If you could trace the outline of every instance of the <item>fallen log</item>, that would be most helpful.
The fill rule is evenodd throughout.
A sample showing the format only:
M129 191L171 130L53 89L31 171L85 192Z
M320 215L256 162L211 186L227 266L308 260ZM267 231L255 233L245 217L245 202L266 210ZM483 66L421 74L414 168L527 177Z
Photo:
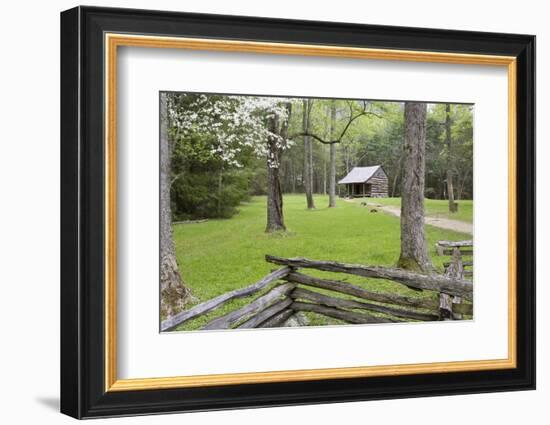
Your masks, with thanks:
M430 309L437 309L439 305L438 301L433 299L410 297L392 294L372 292L355 285L341 281L323 279L296 272L292 272L282 279L292 282L298 283L317 288L330 290L341 293L354 296L372 301L390 304L394 304L403 306Z
M399 269L376 266L372 266L352 264L346 264L333 261L327 261L311 260L304 258L285 258L266 255L266 261L295 268L311 268L324 271L346 273L369 278L378 278L397 282L413 288L446 293L452 295L456 295L471 300L473 291L471 282L463 279L453 279L436 274L422 274Z
M267 308L261 311L257 314L238 326L238 328L246 329L255 328L259 326L262 323L286 309L292 304L293 300L287 297L282 300L273 304Z
M206 330L219 329L227 329L241 320L245 320L250 316L255 314L281 299L289 293L295 288L295 284L290 283L286 283L276 287L260 297L243 307L211 321L205 325L202 329Z
M380 317L373 316L369 314L363 313L352 312L332 307L328 307L317 304L295 301L291 306L292 309L296 311L307 311L342 320L349 323L358 324L381 323L390 323L397 322L399 321Z
M245 297L254 294L270 284L286 276L292 270L288 267L284 267L274 271L255 283L246 287L228 292L205 302L197 305L190 309L177 314L165 320L161 324L161 331L167 331L189 320L218 308L232 299Z
M322 294L297 287L290 295L293 299L310 301L330 307L334 307L346 309L361 309L373 311L392 316L422 321L435 321L439 319L437 315L433 314L429 314L382 306L380 305L333 297Z

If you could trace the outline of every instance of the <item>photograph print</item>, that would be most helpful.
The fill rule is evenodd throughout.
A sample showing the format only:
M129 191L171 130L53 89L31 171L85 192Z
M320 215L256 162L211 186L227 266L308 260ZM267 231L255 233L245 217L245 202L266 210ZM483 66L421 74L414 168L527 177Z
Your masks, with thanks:
M289 97L178 92L160 92L159 96L160 130L160 332L359 325L466 320L473 320L473 126L474 104L356 99Z

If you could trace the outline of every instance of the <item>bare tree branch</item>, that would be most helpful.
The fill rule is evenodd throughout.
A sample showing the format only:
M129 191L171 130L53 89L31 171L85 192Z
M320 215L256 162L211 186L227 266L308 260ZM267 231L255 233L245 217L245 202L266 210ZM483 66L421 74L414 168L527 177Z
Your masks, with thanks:
M323 144L333 144L340 143L346 134L350 127L352 123L361 117L366 116L374 116L378 118L382 118L382 115L370 110L367 110L368 103L366 101L362 101L362 107L359 112L355 113L354 110L354 105L355 101L349 101L348 104L350 110L349 113L349 118L340 135L337 139L333 140L327 140L320 136L309 132L301 132L293 134L288 136L288 139L293 139L299 137L311 137Z

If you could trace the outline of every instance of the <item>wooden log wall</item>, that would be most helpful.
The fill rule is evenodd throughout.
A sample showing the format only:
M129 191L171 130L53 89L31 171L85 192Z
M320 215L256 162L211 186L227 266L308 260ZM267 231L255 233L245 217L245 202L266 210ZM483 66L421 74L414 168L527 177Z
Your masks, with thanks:
M370 196L375 198L380 197L388 197L388 180L387 176L383 170L380 167L375 173L366 183L371 184L371 191Z

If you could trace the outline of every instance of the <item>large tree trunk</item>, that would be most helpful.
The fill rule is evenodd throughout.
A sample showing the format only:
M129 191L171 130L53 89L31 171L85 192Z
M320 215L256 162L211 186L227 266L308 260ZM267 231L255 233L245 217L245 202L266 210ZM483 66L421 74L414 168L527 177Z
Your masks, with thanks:
M330 165L329 184L329 207L336 207L336 146L333 142L330 146L330 157L329 161ZM335 140L336 136L335 134L336 130L336 104L333 99L331 102L330 129L330 133L331 140Z
M161 102L160 109L160 279L161 301L161 317L168 318L182 311L185 305L191 296L190 290L185 285L180 274L176 257L172 235L172 224L170 198L171 180L171 162L172 144L169 139L168 126L167 94L162 93L160 98Z
M283 150L277 146L277 140L271 136L267 142L268 153L267 154L267 219L266 232L269 233L279 231L286 231L286 227L284 223L283 206L283 200L279 174L280 158ZM283 138L287 138L288 124L290 120L291 106L292 105L288 104L288 120L280 124L278 116L270 117L268 123L270 130L273 134L280 134Z
M267 177L267 219L266 232L286 231L286 228L284 223L283 208L283 201L279 177L279 167L271 165L268 160ZM275 145L275 141L270 140L268 143L268 155L274 157L278 157L277 149Z
M323 178L322 182L323 192L322 192L325 196L328 192L327 177L327 165L326 150L323 144L322 148L323 158Z
M315 207L313 196L313 183L312 160L312 144L311 137L306 135L304 138L304 182L307 206L308 209L314 209ZM310 115L313 102L311 99L303 99L303 132L307 134L310 129Z
M451 109L450 104L446 104L446 117L445 121L446 141L448 152L446 179L447 179L447 188L449 208L449 212L453 213L458 211L458 205L455 201L454 195L453 174L452 170L453 166L452 137L451 139Z
M405 131L404 160L402 172L401 209L401 251L398 263L399 267L412 270L431 271L432 265L428 254L424 228L424 195L425 173L425 149L426 127L426 103L405 102Z

